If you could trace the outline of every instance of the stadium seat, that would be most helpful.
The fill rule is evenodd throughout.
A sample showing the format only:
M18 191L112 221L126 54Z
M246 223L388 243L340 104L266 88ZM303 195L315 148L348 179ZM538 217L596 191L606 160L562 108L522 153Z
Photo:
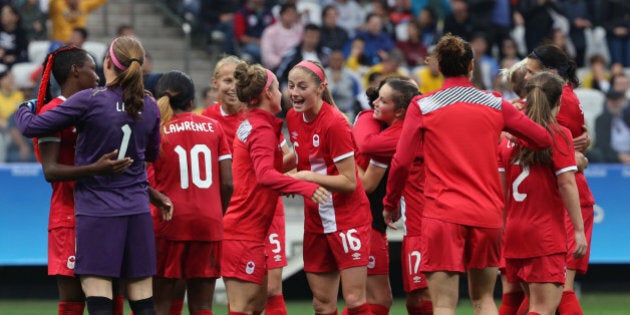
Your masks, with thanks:
M82 48L92 55L95 59L95 63L98 65L102 65L106 53L107 47L107 45L103 43L94 41L87 41L84 43Z
M49 51L51 45L50 41L30 41L28 48L28 53L29 61L36 64L41 65L44 61Z
M35 83L31 81L30 77L32 72L36 70L42 63L30 62L23 62L21 63L17 63L12 66L11 71L13 75L16 88L21 89L30 89L34 87Z
M585 122L588 127L591 139L595 139L595 126L594 126L596 118L601 114L603 110L606 97L602 92L594 89L578 88L574 90L579 100L584 114Z

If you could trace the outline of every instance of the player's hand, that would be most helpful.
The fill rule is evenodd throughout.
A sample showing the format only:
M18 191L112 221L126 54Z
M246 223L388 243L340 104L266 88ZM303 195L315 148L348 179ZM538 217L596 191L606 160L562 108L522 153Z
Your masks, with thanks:
M585 152L588 147L590 146L591 140L589 136L587 126L585 125L583 126L582 127L583 133L579 136L573 139L575 151L584 152Z
M155 190L155 194L152 203L155 206L159 209L162 215L162 220L167 221L171 220L173 215L173 210L174 208L172 202L169 197Z
M31 113L35 113L36 109L37 99L30 99L23 102L18 106L19 108L24 107L28 108L28 109Z
M587 243L584 231L576 231L575 234L576 247L573 253L573 257L576 258L581 258L586 254L587 248Z
M93 164L96 174L101 175L113 175L122 173L135 161L129 157L117 160L118 150L113 151L105 154L94 163Z
M393 211L388 209L384 209L382 213L384 221L388 227L393 228L391 229L397 230L397 228L394 223L400 219L400 212L398 211Z
M328 201L330 197L330 192L324 188L320 186L315 190L315 191L312 196L311 199L314 203L320 204L324 203Z
M589 163L588 159L583 153L576 151L575 154L576 162L578 169L578 171L582 171L588 167L588 163Z

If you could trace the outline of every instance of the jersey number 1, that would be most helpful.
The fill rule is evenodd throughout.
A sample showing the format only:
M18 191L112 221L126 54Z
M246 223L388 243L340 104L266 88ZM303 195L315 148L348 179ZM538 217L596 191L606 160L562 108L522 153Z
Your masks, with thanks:
M189 178L189 169L188 156L190 155L191 176L192 183L199 188L205 189L210 187L212 183L212 174L211 151L205 144L196 144L190 151L189 155L181 145L176 146L174 150L177 154L179 158L180 174L180 185L181 189L186 189L190 187ZM200 163L203 162L206 170L205 179L202 179L200 171L201 170Z
M117 159L119 160L125 157L128 147L132 131L128 124L126 124L121 127L123 134L123 138L122 138Z

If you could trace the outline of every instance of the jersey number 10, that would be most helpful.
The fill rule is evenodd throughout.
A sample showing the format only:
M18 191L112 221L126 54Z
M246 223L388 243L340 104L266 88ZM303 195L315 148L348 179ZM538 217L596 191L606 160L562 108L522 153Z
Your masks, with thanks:
M189 176L193 184L199 188L203 189L208 188L212 185L212 174L211 151L205 144L197 144L192 147L189 153L180 145L176 146L174 150L177 154L179 158L180 174L180 183L181 189L188 189L190 185ZM204 169L206 170L205 179L202 178L200 163L204 163ZM190 155L190 177L189 174L189 165L188 161Z

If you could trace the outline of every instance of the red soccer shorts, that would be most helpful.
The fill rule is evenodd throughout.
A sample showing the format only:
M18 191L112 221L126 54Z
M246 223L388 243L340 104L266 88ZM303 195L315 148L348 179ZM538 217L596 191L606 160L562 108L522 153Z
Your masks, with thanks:
M564 253L559 254L554 254L546 256L537 257L522 259L506 259L506 275L509 282L518 283L516 282L537 283L557 283L564 284L566 276L566 257Z
M389 246L387 238L386 233L378 231L371 227L370 231L371 235L370 242L370 247L369 256L368 267L367 271L368 275L389 275Z
M157 240L157 277L180 279L205 278L217 278L220 276L221 250L221 241L210 242L190 241L175 241L161 238Z
M501 228L486 228L466 226L424 217L422 225L422 246L421 251L424 255L421 264L421 271L426 272L445 271L464 272L468 269L482 269L488 267L498 267L500 262Z
M281 268L287 266L286 249L285 222L285 216L275 215L269 230L265 244L265 253L267 256L267 268L272 269ZM279 207L283 205L279 200Z
M370 246L370 233L371 227L369 224L360 227L348 229L326 234L312 233L305 231L304 234L303 255L305 272L326 272L344 270L352 267L367 266Z
M221 276L225 278L234 278L262 285L267 272L265 250L265 244L251 241L223 240L222 249L221 272Z
M422 241L420 236L405 236L403 239L401 253L401 258L403 286L405 292L409 293L416 290L428 288L425 275L420 270L421 261L423 257L420 250Z
M588 245L586 254L581 258L577 259L572 256L576 246L574 234L574 229L569 216L565 212L565 225L567 233L568 248L567 257L567 268L570 269L575 270L580 274L585 274L588 268L591 246L592 231L593 227L594 211L593 207L582 208L582 214L585 233L587 244Z
M62 227L50 230L48 233L48 275L52 276L59 275L73 277L76 257L75 256L75 229L73 228Z

